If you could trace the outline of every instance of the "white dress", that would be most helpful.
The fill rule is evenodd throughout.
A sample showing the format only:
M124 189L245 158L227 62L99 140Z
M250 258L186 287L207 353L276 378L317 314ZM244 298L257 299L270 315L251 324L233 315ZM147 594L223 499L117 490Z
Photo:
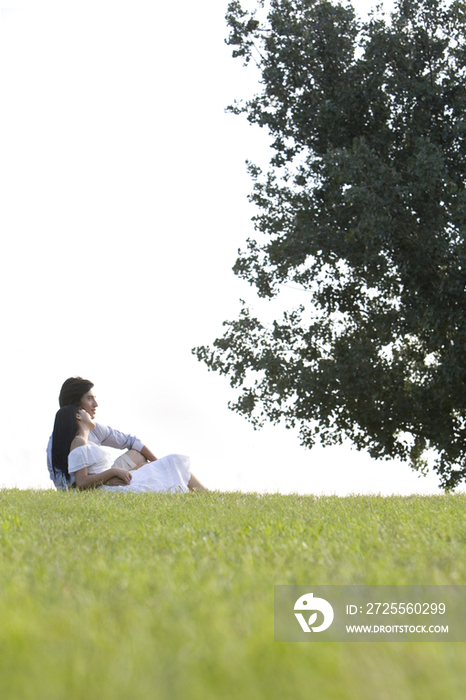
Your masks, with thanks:
M137 492L151 491L166 492L188 492L188 483L191 477L189 457L175 454L171 454L161 458L154 462L147 463L135 471L131 471L132 479L130 484L125 486L101 486L100 488L108 491ZM89 474L97 474L109 469L113 466L112 459L106 450L99 446L90 443L73 449L68 456L68 469L70 474L87 467Z

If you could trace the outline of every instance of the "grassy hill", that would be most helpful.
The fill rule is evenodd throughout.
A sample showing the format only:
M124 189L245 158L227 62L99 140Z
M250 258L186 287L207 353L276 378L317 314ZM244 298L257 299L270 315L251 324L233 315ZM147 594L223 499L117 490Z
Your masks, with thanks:
M290 644L273 642L273 585L279 584L466 584L466 495L443 495L432 497L310 497L229 493L185 494L125 494L0 490L0 695L7 700L137 700L141 699L274 700L314 698L318 700L461 699L466 698L465 643L334 643Z

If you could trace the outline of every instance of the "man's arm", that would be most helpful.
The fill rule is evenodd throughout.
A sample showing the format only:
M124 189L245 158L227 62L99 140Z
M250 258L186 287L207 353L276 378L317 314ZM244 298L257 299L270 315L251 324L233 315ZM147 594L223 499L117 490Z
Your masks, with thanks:
M89 437L90 441L103 446L124 450L125 449L134 449L142 453L145 446L141 440L134 435L130 435L101 424L96 424L96 427L90 432ZM151 452L149 453L153 456Z
M144 457L150 462L157 461L157 458L148 447L144 445L141 450L139 450Z
M92 432L97 439L97 444L104 446L120 449L134 449L141 453L150 462L158 460L157 458L147 446L143 444L141 440L135 436L129 435L113 429L108 426L97 424L95 429Z

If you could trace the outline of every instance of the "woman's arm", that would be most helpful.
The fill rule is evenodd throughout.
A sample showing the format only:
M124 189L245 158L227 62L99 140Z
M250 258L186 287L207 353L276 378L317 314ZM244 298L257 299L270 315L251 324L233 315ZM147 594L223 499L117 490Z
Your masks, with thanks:
M111 479L117 478L121 486L122 485L128 485L131 481L132 477L130 473L123 469L113 467L97 474L88 474L88 468L85 467L75 472L76 488L83 490L99 486L107 482Z

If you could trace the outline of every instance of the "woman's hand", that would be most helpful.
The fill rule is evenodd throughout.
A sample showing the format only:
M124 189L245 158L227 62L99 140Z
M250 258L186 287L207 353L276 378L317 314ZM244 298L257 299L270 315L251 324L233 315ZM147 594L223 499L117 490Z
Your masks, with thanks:
M124 486L129 485L132 479L132 475L127 471L123 469L114 467L96 474L88 474L88 468L85 467L75 472L76 486L80 490L97 487L103 484L117 486Z
M125 469L113 467L110 471L113 472L113 476L109 480L105 481L105 485L112 486L125 486L130 484L132 477L131 473Z

